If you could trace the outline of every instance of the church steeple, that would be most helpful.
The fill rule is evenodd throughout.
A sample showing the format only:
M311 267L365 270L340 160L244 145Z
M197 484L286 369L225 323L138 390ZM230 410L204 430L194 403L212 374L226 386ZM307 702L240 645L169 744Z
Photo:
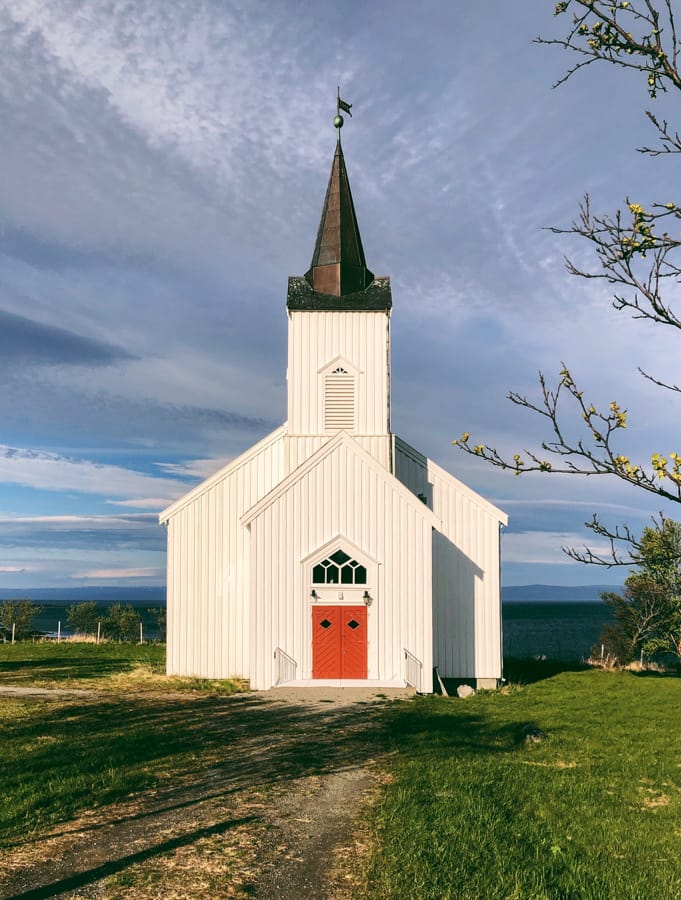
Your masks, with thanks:
M339 134L310 268L305 275L307 282L316 292L339 297L365 290L374 280L373 273L367 268Z
M340 139L340 130L343 124L342 110L351 116L351 105L342 100L338 91L337 110L334 125L338 130L338 137L315 246L310 267L304 276L290 276L287 299L287 310L325 311L334 310L357 311L389 311L392 303L389 277L376 276L367 268Z

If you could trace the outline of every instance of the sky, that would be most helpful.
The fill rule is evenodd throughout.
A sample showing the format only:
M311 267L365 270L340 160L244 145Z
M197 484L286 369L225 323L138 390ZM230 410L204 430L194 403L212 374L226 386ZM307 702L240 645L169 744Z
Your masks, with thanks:
M590 400L622 402L630 414L623 449L635 459L673 450L674 396L641 379L637 366L672 380L678 353L665 330L614 312L606 285L569 277L563 256L589 264L587 248L546 228L571 223L586 191L597 211L612 211L626 202L667 201L670 160L642 157L635 148L655 139L643 112L649 105L643 76L594 67L553 90L571 62L562 50L532 43L535 36L555 36L567 22L553 19L554 0L337 2L318 0L0 0L0 588L161 585L165 578L165 534L157 513L285 420L286 279L308 269L333 154L336 86L353 109L343 129L343 147L368 266L392 281L392 423L395 432L509 513L502 546L504 584L618 583L624 575L567 560L560 547L592 544L583 523L598 511L606 522L642 528L661 507L661 500L608 479L539 475L516 478L457 451L451 442L464 431L510 455L546 436L535 417L506 400L509 389L536 397L538 370L555 379L564 361Z

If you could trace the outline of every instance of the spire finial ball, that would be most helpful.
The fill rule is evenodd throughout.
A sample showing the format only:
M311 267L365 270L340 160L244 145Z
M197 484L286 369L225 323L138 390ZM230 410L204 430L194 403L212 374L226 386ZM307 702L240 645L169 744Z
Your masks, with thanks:
M333 123L335 128L340 129L343 125L344 120L342 116L339 114L334 117Z

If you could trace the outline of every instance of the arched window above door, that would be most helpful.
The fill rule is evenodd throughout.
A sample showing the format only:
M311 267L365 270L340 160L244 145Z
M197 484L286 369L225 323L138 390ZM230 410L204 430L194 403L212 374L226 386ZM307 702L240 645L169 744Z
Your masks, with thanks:
M312 583L319 584L366 585L367 575L366 568L343 551L339 549L322 561L314 566L312 572Z

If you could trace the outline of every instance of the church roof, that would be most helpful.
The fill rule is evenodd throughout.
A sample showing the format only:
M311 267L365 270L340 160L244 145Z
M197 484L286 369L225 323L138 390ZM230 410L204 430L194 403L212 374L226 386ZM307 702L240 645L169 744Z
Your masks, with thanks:
M289 284L288 307L296 309L322 309L345 308L346 298L350 309L389 309L391 305L389 278L375 279L373 274L367 267L341 144L339 138L335 151L311 265L303 278L291 278Z
M342 149L339 136L334 156L311 265L305 277L314 290L336 296L341 296L365 289L372 282L374 275L367 268Z

